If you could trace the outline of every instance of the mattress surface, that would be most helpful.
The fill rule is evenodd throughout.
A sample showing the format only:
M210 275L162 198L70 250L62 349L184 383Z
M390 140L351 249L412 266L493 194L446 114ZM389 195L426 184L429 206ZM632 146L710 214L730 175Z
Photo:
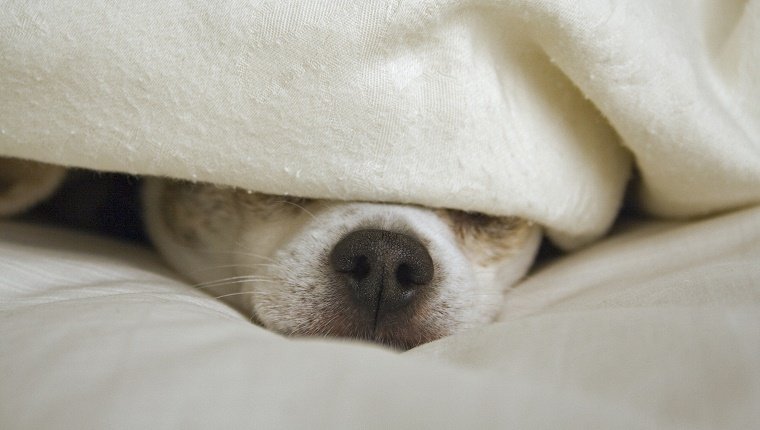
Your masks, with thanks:
M0 223L0 427L5 429L196 428L517 428L750 428L760 421L760 264L760 209L756 208L693 223L640 223L623 228L604 242L543 267L507 295L501 322L431 343L401 354L370 345L324 339L286 339L250 324L248 318L194 289L163 267L158 257L148 250L75 232L11 222Z

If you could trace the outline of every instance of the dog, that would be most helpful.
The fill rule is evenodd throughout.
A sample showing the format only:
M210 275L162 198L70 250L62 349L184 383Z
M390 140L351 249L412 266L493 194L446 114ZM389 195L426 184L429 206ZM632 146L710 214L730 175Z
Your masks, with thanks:
M501 308L505 291L526 274L534 259L543 233L535 223L516 217L494 217L456 210L371 202L351 202L268 195L230 187L154 178L146 181L143 192L144 217L148 234L159 251L175 269L191 278L200 287L218 289L215 293L265 328L290 336L322 336L364 339L404 350L493 320Z
M502 306L505 292L527 273L536 255L542 236L541 227L520 217L493 217L478 213L412 205L274 196L233 187L151 177L142 180L141 200L143 220L148 237L167 263L196 286L233 306L258 325L288 336L314 336L359 339L403 350L494 321Z

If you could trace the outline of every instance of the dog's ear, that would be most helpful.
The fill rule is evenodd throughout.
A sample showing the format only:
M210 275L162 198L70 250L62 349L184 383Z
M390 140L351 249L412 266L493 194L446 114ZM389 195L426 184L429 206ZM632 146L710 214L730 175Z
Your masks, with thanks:
M49 197L59 186L65 177L66 168L34 161L0 157L0 216L8 216L20 213L34 206Z

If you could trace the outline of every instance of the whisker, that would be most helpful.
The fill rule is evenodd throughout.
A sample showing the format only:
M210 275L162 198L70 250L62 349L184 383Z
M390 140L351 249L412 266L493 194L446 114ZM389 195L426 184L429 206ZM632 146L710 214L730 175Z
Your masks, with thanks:
M254 292L250 291L248 292L239 292L226 294L218 296L213 297L216 299L218 299L232 296L243 295L247 295L254 294Z
M219 279L212 281L205 282L192 285L190 286L193 288L201 289L233 282L261 281L264 280L274 280L270 277L246 275L248 276L238 276L226 278Z
M232 281L224 283L221 283L214 286L225 286L239 284L244 284L251 281L247 280L238 280L236 281ZM254 280L257 282L261 282L278 283L278 281L277 280L269 279L262 279L258 280Z
M279 200L275 202L281 203L288 204L296 207L302 210L306 213L312 217L312 219L316 220L316 218L314 214L304 207L303 206L291 201L285 200Z
M198 283L193 285L190 286L192 287L199 287L205 285L222 282L233 280L244 279L250 277L254 275L243 275L239 276L235 276L226 278L222 278L211 281Z
M247 264L228 264L224 265L212 266L196 269L188 272L189 273L195 273L213 270L225 268L241 267L262 266L267 266L271 267L282 268L281 264L267 263L249 263Z
M274 259L270 257L258 254L239 251L223 251L207 249L200 249L196 247L186 245L178 244L172 244L173 247L190 250L201 253L210 254L223 254L240 255L263 259L275 263L277 262ZM243 245L239 239L236 243L237 246L242 247Z
M275 262L277 261L270 257L258 254L248 252L238 251L220 251L220 253L235 255L249 256L251 257L258 258L269 261L273 263L277 263ZM241 247L243 243L237 243L237 246Z

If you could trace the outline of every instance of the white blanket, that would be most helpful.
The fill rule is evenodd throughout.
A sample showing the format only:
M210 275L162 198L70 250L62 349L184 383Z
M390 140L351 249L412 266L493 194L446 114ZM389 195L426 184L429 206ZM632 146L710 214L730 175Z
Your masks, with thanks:
M620 2L600 0L539 2L523 0L424 0L384 2L294 1L129 1L69 0L52 2L5 1L0 11L0 154L89 168L180 177L235 185L278 194L406 202L524 216L544 223L561 246L577 246L604 233L616 214L630 170L630 151L641 171L640 204L657 215L694 216L760 201L760 1L689 0Z
M0 429L248 429L252 428L335 429L662 429L756 429L760 415L760 207L700 223L639 226L543 269L511 292L501 323L437 341L400 355L372 346L337 341L284 339L249 323L248 318L177 280L145 250L76 233L0 222Z

